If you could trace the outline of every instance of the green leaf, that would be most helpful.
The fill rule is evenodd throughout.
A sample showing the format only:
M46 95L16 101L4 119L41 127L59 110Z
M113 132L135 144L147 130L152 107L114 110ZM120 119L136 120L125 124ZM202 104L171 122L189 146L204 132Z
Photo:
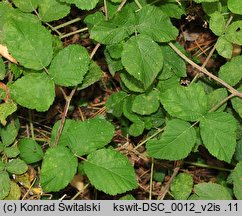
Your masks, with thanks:
M40 178L40 182L41 186L45 192L55 192L60 190L66 187L70 182L74 176L77 170L78 163L77 159L70 150L63 146L57 146L53 148L49 148L46 152L42 163L41 175Z
M96 118L92 118L94 119L87 120L83 122L82 121L66 120L64 127L59 140L58 145L69 146L73 153L81 156L92 152L99 148L103 147L109 143L113 137L114 133L114 126L109 122L104 119ZM57 132L60 122L57 122L54 126L51 137L51 143L54 143L55 137L56 139Z
M0 128L0 134L2 142L4 146L5 147L6 147L12 144L16 138L17 137L19 128L16 121L11 121L8 125L2 128Z
M163 2L162 0L161 4L162 3L159 7L166 15L172 18L180 19L182 15L186 14L185 9L184 7L178 4L174 1L169 1L170 0Z
M242 161L238 162L232 173L233 187L233 191L235 195L238 200L242 200Z
M173 76L165 80L160 80L159 83L158 83L156 88L161 92L163 93L164 92L167 90L174 88L176 88L180 87L180 78L174 75Z
M237 45L242 45L242 21L240 20L241 21L236 21L230 24L227 29L225 33L225 38L232 43L239 44Z
M55 83L62 86L74 86L78 84L82 83L84 75L86 74L89 68L90 58L85 48L79 45L70 45L59 52L54 58L51 64L49 71L49 75L53 78Z
M88 87L98 81L102 78L102 71L98 65L93 61L92 61L89 68L88 72L86 74L83 79L82 84L79 85L78 88L80 90L84 89Z
M23 160L28 164L34 163L39 161L42 160L43 156L43 152L40 146L35 140L28 138L24 138L20 140L19 139L18 147L20 151L20 156L22 160Z
M27 108L31 109L35 109L38 111L42 112L48 110L49 108L52 104L54 100L55 96L55 86L53 81L44 73L29 73L31 74L26 74L26 75L19 79L10 86L10 93L13 99L20 105Z
M195 190L195 194L199 197L196 198L199 200L232 200L232 198L227 188L224 187L218 184L212 183L202 183L195 185L194 190Z
M1 160L0 162L0 172L1 172L5 169L5 165ZM1 142L0 144L1 146ZM0 146L0 148L1 148L1 147ZM1 151L1 150L0 149L0 151Z
M209 2L216 2L220 0L194 0L194 2L198 3Z
M60 19L64 17L68 14L69 14L70 10L70 6L66 4L60 2L56 0L41 0L39 6L39 13L40 19L44 22L48 22Z
M187 76L186 71L186 65L183 59L182 59L175 53L173 49L171 49L168 45L165 45L161 46L162 50L165 55L164 56L164 65L160 77L159 75L159 80L163 74L167 74L167 73L171 72L171 75L176 74L177 77L185 77Z
M90 37L95 40L103 44L109 44L118 43L120 42L134 32L135 15L132 10L128 7L124 7L121 11L110 20L108 21L104 20L100 22L93 26L90 33Z
M136 200L133 195L129 194L128 194L124 196L119 199L120 200Z
M208 110L209 110L216 106L220 102L228 96L228 93L226 89L224 88L220 88L218 89L217 89L208 94ZM220 112L224 111L225 107L226 109L227 103L225 103L216 110L214 111L219 112Z
M210 28L215 35L220 36L224 33L225 27L225 23L226 25L224 17L220 12L216 12L212 14L210 18L209 25Z
M121 3L123 1L121 0L111 0L111 2L117 3Z
M21 195L21 191L20 188L17 183L16 183L12 181L10 181L10 189L9 194L3 199L6 200L20 200Z
M130 120L130 121L135 122L140 122L141 120L139 116L132 111L132 106L135 96L136 95L131 95L125 99L123 105L123 112L124 116Z
M13 174L21 174L25 173L28 169L28 167L26 163L24 161L17 158L18 159L14 159L7 163L6 166L7 171Z
M217 1L215 2L204 2L202 3L202 7L205 13L209 16L211 16L213 13L218 12L222 12L222 2ZM227 1L226 3L226 8L227 6ZM224 0L226 1L228 0Z
M100 22L105 20L105 17L102 12L95 12L95 13L88 15L85 17L84 21L86 24L88 28L88 29L90 33L94 25L98 24Z
M19 153L19 150L17 146L12 146L10 147L6 147L4 150L4 152L8 158L13 158L19 155L20 151Z
M132 111L138 114L143 115L149 115L157 111L160 105L159 100L159 95L157 91L155 90L151 91L149 93L137 95L134 100L132 106Z
M108 66L109 72L110 72L112 76L114 76L116 72L123 69L123 65L122 64L121 59L115 59L111 58L110 54L107 51L107 50L104 51L105 59L106 61Z
M106 48L110 55L110 57L116 59L120 59L122 54L123 48L123 44L121 43L117 43L119 44L112 44L107 46Z
M207 106L207 97L204 90L202 86L198 84L193 84L186 87L180 86L178 87L169 89L160 95L161 102L165 109L171 116L175 117L180 118L187 121L196 121L200 119L207 111L208 107Z
M240 139L237 143L235 152L234 156L235 160L240 161L242 161L242 139Z
M0 80L3 80L5 76L6 72L6 70L4 62L2 58L0 58Z
M168 16L161 10L157 7L149 5L145 5L137 14L136 28L139 33L147 35L151 37L154 41L161 42L167 42L173 40L175 40L178 35L178 31L172 24Z
M229 10L233 13L242 15L242 8L241 1L239 0L228 0L228 4L227 2Z
M220 36L217 41L215 45L217 51L219 55L220 55L225 58L231 58L232 56L233 50L233 46L224 36Z
M232 105L234 109L239 115L242 119L242 99L238 97L235 97L231 99ZM242 92L242 85L239 89L238 87L238 91L241 92Z
M158 111L150 115L146 116L142 116L141 119L145 124L145 128L148 130L150 130L152 128L157 128L161 126L161 125L165 123L165 115L163 110L161 109L158 110Z
M39 23L30 19L24 18L21 19L17 18L12 18L8 23L4 25L3 34L4 32L4 40L7 45L9 51L12 55L19 63L25 67L30 69L39 70L49 65L52 59L53 52L52 43L52 37L49 31Z
M88 155L87 159L84 163L84 169L86 174L92 185L94 185L96 189L100 190L108 194L113 195L119 194L134 189L138 186L136 180L134 169L130 163L127 157L126 157L119 152L114 150L108 149L101 149Z
M61 2L65 2L71 4L75 4L79 9L86 10L90 10L94 8L95 8L95 7L97 4L99 0L87 0L89 1L83 0L58 0Z
M0 186L1 184L0 191L0 200L2 200L9 194L10 190L10 181L8 173L4 171L0 171Z
M221 112L217 112L215 113L210 113L205 116L201 119L200 124L200 131L203 142L206 147L211 154L220 160L226 161L226 162L230 163L232 157L235 151L236 145L236 132L237 124L233 116L227 113Z
M144 92L144 87L142 82L136 79L131 75L126 72L127 71L123 71L120 73L120 77L123 83L130 91L142 93Z
M140 136L143 132L145 128L144 122L140 120L138 121L137 121L132 124L131 125L128 131L130 135L135 137Z
M121 91L114 93L108 98L108 99L106 103L107 113L110 113L116 117L121 117L123 110L123 105L124 99L128 96L125 92Z
M15 5L16 6L22 11L25 12L31 12L35 10L37 8L39 0L23 0L25 1L21 0L13 0L13 2Z
M177 175L173 181L170 188L172 194L176 200L187 200L189 196L192 191L193 185L193 179L191 175L186 173L181 173Z
M131 37L125 44L124 49L122 55L122 62L128 73L135 77L137 79L141 81L146 89L150 86L158 74L161 70L163 65L163 54L161 49L158 44L157 44L148 37L146 36L139 35Z
M3 125L7 125L5 124L7 123L6 118L17 110L17 105L11 100L9 101L8 101L5 103L0 104L0 120Z
M195 144L196 140L196 132L194 128L187 122L178 119L169 120L164 130L164 132L159 140L155 139L149 141L146 146L149 156L160 159L173 160L178 160L183 159L188 156Z
M235 56L237 57L233 57L231 61L226 63L226 64L220 67L219 74L219 78L220 78L226 82L230 85L235 86L241 80L242 76L242 70L237 69L242 67L242 56Z

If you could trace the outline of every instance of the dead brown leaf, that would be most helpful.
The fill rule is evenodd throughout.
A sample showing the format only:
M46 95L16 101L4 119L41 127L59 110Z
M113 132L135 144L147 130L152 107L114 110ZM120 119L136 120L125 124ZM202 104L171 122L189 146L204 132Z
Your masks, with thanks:
M0 45L0 55L4 56L3 57L16 64L18 64L15 58L12 57L8 51L7 47L1 44Z

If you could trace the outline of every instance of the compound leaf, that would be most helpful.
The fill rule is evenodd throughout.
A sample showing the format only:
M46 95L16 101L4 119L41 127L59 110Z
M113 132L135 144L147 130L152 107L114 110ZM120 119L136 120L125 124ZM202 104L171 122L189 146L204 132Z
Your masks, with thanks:
M97 4L99 0L87 0L89 1L85 0L58 0L61 2L65 2L70 4L74 4L79 8L83 10L90 10L94 8L95 8L95 7Z
M4 37L4 41L7 45L9 51L12 55L19 63L25 67L30 69L39 70L49 65L52 59L53 53L52 41L52 37L49 31L38 22L31 19L23 18L19 17L15 17L5 24L3 30Z
M236 134L237 124L233 116L227 113L221 112L216 112L214 113L210 113L205 116L201 119L200 124L200 131L203 142L206 147L211 154L220 160L226 161L226 162L230 163L232 157L235 151L236 145Z
M108 149L101 149L88 155L87 159L84 163L84 169L87 176L91 183L99 190L103 191L108 194L113 195L119 194L136 188L137 186L134 169L130 163L127 157L126 157L119 152L114 150Z
M120 42L134 32L135 15L134 14L132 10L128 7L124 7L121 12L114 16L114 18L108 21L104 20L103 20L92 27L94 28L91 29L90 36L91 38L103 44L107 44L118 43Z
M121 117L123 110L123 105L124 99L128 96L125 92L121 91L114 93L108 98L108 99L106 103L107 112L110 113L116 117Z
M220 88L218 89L217 89L208 94L208 108L209 110L216 106L220 102L228 96L228 93L226 89L224 88ZM226 108L227 104L228 103L225 103L222 105L216 110L214 111L221 112Z
M30 109L35 109L42 112L48 110L51 104L53 103L55 95L55 89L54 82L44 73L29 73L31 74L26 74L26 75L19 79L10 86L10 93L14 100L20 105Z
M40 146L35 140L28 138L24 138L20 140L19 141L18 146L20 153L20 158L26 162L28 164L37 162L41 160L42 160L43 156L43 152Z
M14 159L7 163L6 166L7 171L13 174L22 174L26 172L28 168L27 164L22 160L18 158L16 159Z
M49 70L49 74L53 79L56 84L63 86L74 86L78 84L82 83L84 75L86 74L89 68L90 58L85 48L79 45L70 45L59 52L54 58L52 62Z
M60 2L56 0L41 0L39 6L39 13L40 19L44 22L48 22L60 19L66 16L70 11L70 6L66 4Z
M240 161L236 166L232 173L233 186L233 190L235 195L238 200L242 200L242 161Z
M50 148L46 151L42 164L41 174L40 179L40 183L44 191L49 192L53 192L58 191L62 189L68 185L68 184L72 179L77 170L78 163L77 159L69 149L63 146L57 146L53 148Z
M164 132L159 140L155 139L152 140L147 143L147 149L149 156L160 159L174 160L178 160L183 159L188 156L196 142L196 134L195 130L191 125L190 123L178 119L169 120L165 128Z
M157 91L151 91L151 92L144 94L137 95L134 100L132 106L132 111L138 114L143 115L149 115L157 111L160 105L159 100L159 95Z
M242 8L241 1L239 0L228 0L228 4L227 2L229 10L233 13L242 15Z
M9 194L10 190L10 181L8 173L5 171L0 171L0 186L1 184L0 191L0 200L2 200Z
M193 185L193 179L191 175L186 173L181 173L177 175L173 181L170 188L172 194L176 200L186 200L189 196L192 191Z
M114 133L114 126L109 122L104 119L96 118L92 118L94 119L87 120L83 122L82 121L66 120L64 127L59 140L58 145L62 145L67 146L71 149L74 154L81 156L92 152L99 148L103 147L109 143L113 137ZM60 122L57 122L54 126L51 137L51 141L53 144L56 137Z
M172 116L188 121L195 121L202 117L207 111L207 97L204 90L202 86L198 84L193 84L187 87L180 86L173 88L169 89L160 95L161 102L167 112Z
M233 51L233 47L232 43L227 40L224 36L220 36L217 41L215 45L216 49L219 54L220 55L225 58L231 58L232 56Z
M82 82L78 87L79 90L84 89L96 82L100 80L102 77L102 71L98 65L93 61L92 61L89 67L89 69L85 76L84 77Z
M239 69L242 68L242 56L235 56L237 57L233 57L231 61L227 63L220 67L219 73L219 77L230 85L235 86L241 80L242 76L242 70Z
M214 183L201 183L196 185L195 185L194 189L197 196L197 198L195 199L202 200L232 200L232 198L227 188L224 187L218 184Z
M39 2L39 0L24 0L26 1L20 0L13 0L13 2L15 5L16 6L22 11L25 12L30 12L34 11L37 7Z
M235 110L239 115L242 119L242 99L238 97L235 97L231 99L232 105ZM242 85L239 89L238 87L238 91L241 92L242 92Z
M230 24L227 29L225 33L225 38L229 41L236 44L241 45L242 45L242 21L240 20L241 21L236 21Z
M224 33L225 25L225 20L223 15L219 12L216 12L211 15L209 24L210 28L215 35L220 36Z
M147 35L151 37L154 41L161 42L167 42L173 40L175 40L178 34L178 30L173 26L168 16L161 10L157 7L148 5L145 5L137 14L136 20L137 19L135 28L136 28L139 33Z
M146 36L142 35L137 35L139 36L134 36L129 39L124 45L124 47L121 60L128 73L135 77L137 79L141 81L146 89L150 86L158 74L161 70L163 65L163 54L161 49L158 44L157 44L150 38Z

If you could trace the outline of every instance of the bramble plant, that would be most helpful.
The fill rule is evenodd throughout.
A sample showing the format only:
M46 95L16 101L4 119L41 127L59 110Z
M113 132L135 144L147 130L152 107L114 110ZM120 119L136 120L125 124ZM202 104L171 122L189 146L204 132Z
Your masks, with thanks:
M33 188L36 192L40 186L42 193L59 192L71 183L75 175L85 176L93 187L110 195L123 194L139 187L135 168L125 153L125 145L121 148L112 140L117 129L122 128L123 134L140 141L130 151L138 157L150 157L151 161L149 198L152 199L152 181L163 181L164 176L154 169L154 163L161 160L176 161L176 166L169 182L161 190L158 199L164 199L170 189L173 199L242 199L242 87L241 83L242 73L242 54L234 55L234 48L242 46L242 3L238 0L196 0L190 1L174 0L48 0L8 1L0 1L0 53L3 57L0 61L0 137L0 199L20 199L21 195L18 181L28 169L27 164L40 168L39 179L31 185L27 184L29 189ZM118 76L120 90L112 93L106 101L106 115L101 115L85 120L74 120L66 117L75 93L79 93L102 79L102 71L93 57L100 46L111 76ZM209 30L216 39L206 59L202 64L176 41L180 33L176 22L188 14L188 7L202 6L203 12L202 19L206 20ZM60 88L64 96L65 104L61 119L55 122L52 129L48 146L37 143L33 131L30 137L19 138L20 123L16 114L21 107L31 111L46 112L51 108L56 96L56 85ZM212 166L213 169L232 172L223 182L210 182L196 183L188 172L180 173L180 168L187 162L186 158L196 155L200 146L204 147L212 157L229 165L230 169ZM62 40L75 34L82 34L88 31L91 41L96 45L91 55L85 47L77 43L64 46ZM225 61L216 71L208 71L206 67L208 62L214 56ZM80 21L86 26L71 33L61 33L62 28ZM186 86L181 85L181 80L186 79L189 64L198 72ZM70 14L71 8L77 8L86 15L64 22ZM135 199L130 194L122 199ZM71 93L67 95L65 89L69 89ZM199 166L198 162L190 164ZM205 163L200 165L209 168Z

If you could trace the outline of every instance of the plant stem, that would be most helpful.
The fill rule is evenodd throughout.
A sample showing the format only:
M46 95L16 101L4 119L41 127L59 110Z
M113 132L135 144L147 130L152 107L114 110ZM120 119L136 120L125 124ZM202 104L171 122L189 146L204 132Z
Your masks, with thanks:
M150 183L149 187L150 185L149 192L149 200L152 200L152 192L153 186L152 188L153 183L153 179L154 165L154 158L152 158L151 168L150 179Z
M64 35L62 35L58 38L62 39L73 35L81 32L87 31L89 29L86 27L81 29L80 29L73 32L68 33Z
M55 30L56 30L64 27L79 21L82 19L79 17L77 18L76 18L67 22L61 24L52 28Z
M230 99L235 96L234 94L230 94L229 96L225 98L216 105L211 109L210 108L209 112L214 112L215 111L222 105Z
M105 18L106 22L108 19L108 15L107 4L106 0L104 0L104 8Z
M184 161L184 164L192 165L195 166L205 168L218 170L222 171L231 172L232 170L224 168L212 166L204 164L193 162L188 162Z
M158 129L157 132L152 135L143 141L134 148L134 150L136 150L141 146L151 139L158 135L160 133L164 131L164 128L160 129Z
M64 109L64 112L63 112L60 125L58 129L56 138L54 143L53 146L56 146L57 145L61 134L64 126L65 121L67 114L70 104L71 100L73 96L76 91L76 88L72 90L69 96L65 96L64 94L66 102Z
M134 0L136 4L139 8L140 9L142 9L142 6L138 0Z
M86 186L85 184L85 187L81 190L76 193L71 199L71 200L75 200L79 195L85 191L85 189L89 186L89 182Z
M123 7L125 4L127 0L123 0L120 4L116 12L120 12Z
M217 77L208 71L204 68L198 65L183 54L175 45L170 42L168 43L171 48L182 58L187 62L200 71L205 74L209 77L216 81L225 87L233 94L238 97L242 98L242 93L241 93L235 89L231 86L221 79Z
M91 60L95 54L96 53L98 49L101 45L99 42L98 45L97 43L93 50L91 54L90 55Z
M57 30L51 25L48 23L44 23L49 27L50 27L52 31L54 31L60 36L63 34Z
M166 184L162 192L162 195L158 197L158 200L163 200L168 192L171 184L175 177L178 173L180 169L180 167L176 167L174 170L174 171L168 182Z
M29 120L30 127L31 137L33 139L35 139L34 130L34 128L32 120L32 114L31 110L28 110Z

